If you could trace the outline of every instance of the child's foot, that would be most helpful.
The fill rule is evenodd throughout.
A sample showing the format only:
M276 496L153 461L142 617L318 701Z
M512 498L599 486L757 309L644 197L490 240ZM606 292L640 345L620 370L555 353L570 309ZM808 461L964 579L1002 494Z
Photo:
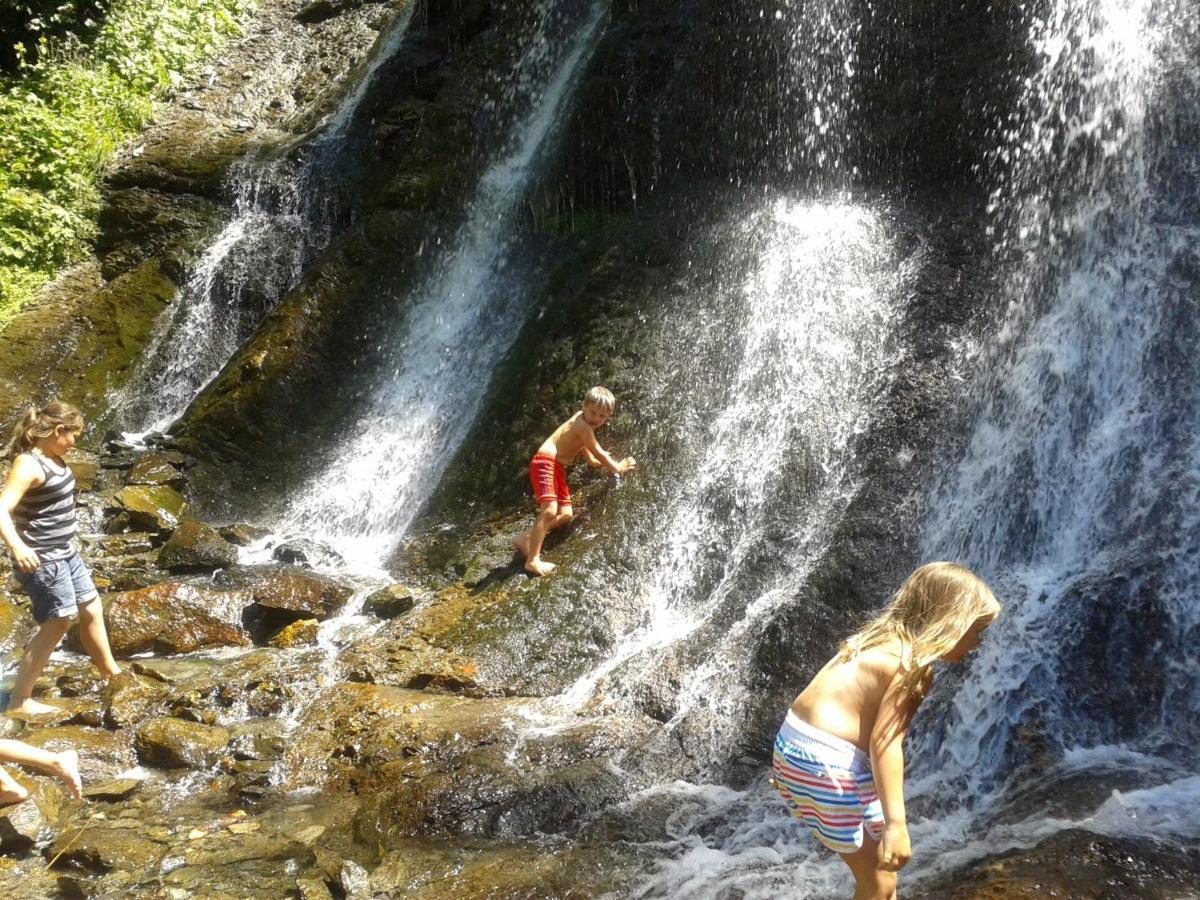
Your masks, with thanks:
M548 575L556 568L555 564L550 563L537 559L529 559L525 565L525 569L532 574L540 576Z
M20 803L28 799L30 795L29 791L19 784L12 788L0 788L0 805L7 805Z
M515 538L511 542L514 549L523 557L528 557L529 553L528 538L527 534L523 533Z
M46 704L28 697L27 699L18 704L9 706L6 712L11 715L30 716L34 716L56 714L61 712L60 708L52 705Z
M75 799L82 799L82 792L81 779L78 764L78 753L73 750L67 750L57 754L53 771L66 785Z

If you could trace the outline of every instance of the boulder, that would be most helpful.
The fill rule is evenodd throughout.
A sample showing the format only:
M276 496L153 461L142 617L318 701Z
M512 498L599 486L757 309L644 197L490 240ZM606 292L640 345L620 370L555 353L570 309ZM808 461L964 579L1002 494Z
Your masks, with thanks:
M126 515L131 523L140 529L158 532L170 532L176 528L186 505L184 497L175 489L167 485L131 485L124 488L113 497L115 508Z
M265 641L285 626L302 619L314 619L320 621L330 618L343 608L353 592L351 588L328 577L296 569L239 569L222 574L218 579L219 584L245 594L254 605L247 612L246 623L256 641Z
M247 546L270 535L268 530L245 523L240 523L219 528L218 532L223 539L237 546Z
M68 458L67 462L76 480L77 490L84 493L92 491L95 486L99 470L98 462L94 459L86 459Z
M186 653L205 648L228 646L247 646L250 642L241 624L242 613L249 600L242 592L215 590L200 586L174 582L165 582L147 588L111 595L105 600L105 620L111 647L115 656L124 657L147 651L172 654ZM69 638L72 647L80 648L76 626Z
M125 728L144 720L148 714L158 710L167 699L168 691L167 685L156 679L143 676L127 669L110 680L101 695L105 705L105 723L113 728Z
M85 785L83 791L84 799L90 801L115 802L127 799L138 790L142 783L142 779L128 778L116 778Z
M283 627L272 636L267 643L272 647L287 648L312 644L316 642L319 630L319 622L315 619L299 619Z
M158 565L171 572L192 571L211 571L215 569L231 567L238 562L238 554L236 548L224 539L211 527L201 522L191 519L182 521L158 553Z
M221 757L231 738L231 733L225 728L186 721L170 717L160 717L146 722L136 730L134 745L139 759L143 764L164 768L208 768L215 764Z
M60 832L55 839L43 852L48 860L57 859L56 865L68 868L73 866L95 874L105 874L116 871L138 872L156 868L160 859L165 855L167 846L140 834L137 830L122 826L122 821L101 821L92 824L83 831L68 828Z
M185 458L177 452L158 451L142 454L129 470L125 479L127 485L166 485L178 489L185 485L186 479L179 467Z
M394 584L370 594L365 600L363 608L364 613L372 614L381 619L391 619L411 610L416 605L416 596L412 590L400 584Z

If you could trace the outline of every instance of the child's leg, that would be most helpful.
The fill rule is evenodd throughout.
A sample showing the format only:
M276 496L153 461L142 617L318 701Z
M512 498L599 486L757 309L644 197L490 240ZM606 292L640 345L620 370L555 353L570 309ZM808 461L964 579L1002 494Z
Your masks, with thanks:
M45 667L51 654L68 631L70 624L70 618L48 618L43 623L27 647L21 661L14 683L12 695L9 706L9 711L33 714L56 712L57 708L31 699L34 683Z
M856 887L852 900L896 900L897 876L895 872L878 869L878 843L868 836L864 835L863 846L854 853L841 855L855 877Z
M119 673L120 669L112 655L104 622L102 601L98 598L79 607L79 618L80 626L79 635L81 643L103 678L108 679Z
M0 804L13 804L22 802L29 797L29 791L12 778L4 769L0 767Z
M544 575L554 570L554 565L540 560L540 554L543 542L548 532L554 527L554 523L558 520L558 501L549 500L539 504L539 513L529 532L527 560L524 568L533 574Z
M560 503L557 517L549 529L552 530L562 527L569 523L573 517L573 507L568 503Z
M12 739L0 739L0 761L16 763L38 769L58 777L64 781L74 796L78 799L82 797L77 752L72 750L55 753ZM1 784L10 788L8 781L27 796L23 788L4 773Z

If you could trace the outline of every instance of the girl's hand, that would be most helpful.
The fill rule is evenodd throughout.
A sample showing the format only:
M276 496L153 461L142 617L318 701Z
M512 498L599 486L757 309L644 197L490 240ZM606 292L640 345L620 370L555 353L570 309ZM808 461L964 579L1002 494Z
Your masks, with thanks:
M906 824L902 822L895 822L886 824L879 849L879 868L886 871L898 871L908 862L911 856L911 846Z
M22 544L17 547L13 548L13 555L16 566L21 571L27 574L34 572L41 564L40 559L35 551Z

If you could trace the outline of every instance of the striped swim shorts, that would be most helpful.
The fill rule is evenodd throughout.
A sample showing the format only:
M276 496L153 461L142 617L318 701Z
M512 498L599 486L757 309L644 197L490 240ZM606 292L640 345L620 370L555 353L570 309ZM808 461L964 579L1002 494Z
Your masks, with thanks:
M809 725L789 710L775 741L772 765L772 782L788 804L792 814L807 826L817 840L838 853L849 855L862 847L865 829L876 842L882 837L884 820L882 806L877 797L867 754L855 745Z

